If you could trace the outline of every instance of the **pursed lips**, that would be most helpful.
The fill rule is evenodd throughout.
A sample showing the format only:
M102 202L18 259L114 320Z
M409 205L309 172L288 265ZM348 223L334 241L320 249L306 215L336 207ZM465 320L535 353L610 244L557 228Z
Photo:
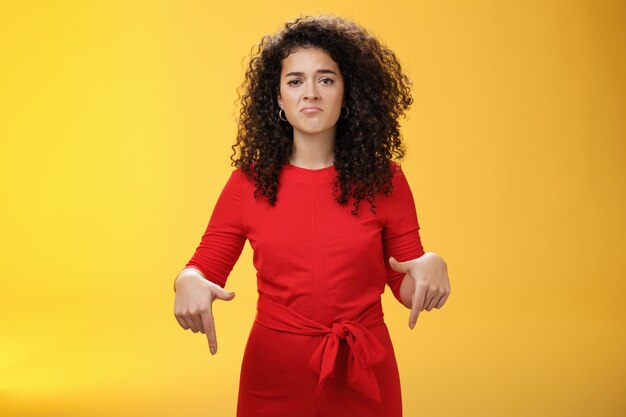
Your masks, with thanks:
M323 110L318 107L312 106L307 106L300 110L301 112L308 113L312 113L320 111L322 111Z

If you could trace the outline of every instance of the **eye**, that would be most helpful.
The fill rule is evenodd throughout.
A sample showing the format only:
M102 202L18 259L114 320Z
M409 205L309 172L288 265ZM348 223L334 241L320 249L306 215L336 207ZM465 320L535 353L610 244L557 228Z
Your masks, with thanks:
M321 82L325 85L330 85L334 83L334 80L330 78L324 78L319 81Z
M297 79L294 79L287 82L288 85L296 86L297 84L295 83L301 83L301 81Z

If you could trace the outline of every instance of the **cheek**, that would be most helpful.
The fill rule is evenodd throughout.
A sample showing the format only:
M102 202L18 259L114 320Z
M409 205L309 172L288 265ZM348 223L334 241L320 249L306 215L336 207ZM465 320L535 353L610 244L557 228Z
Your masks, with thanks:
M343 99L343 90L339 91L338 91L334 94L333 99L334 106L338 108L339 109L341 108Z
M339 104L337 105L340 106L343 100L344 93L344 89L342 88L338 88L334 93L334 101Z
M297 101L294 97L293 93L287 90L283 91L281 91L281 97L285 107L293 106L293 102Z

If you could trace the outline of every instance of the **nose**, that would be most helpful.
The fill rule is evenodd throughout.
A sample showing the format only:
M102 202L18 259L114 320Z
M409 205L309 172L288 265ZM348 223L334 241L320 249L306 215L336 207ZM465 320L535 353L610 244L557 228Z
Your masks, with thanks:
M304 99L313 100L320 98L319 97L319 96L316 83L307 83L307 86L304 92Z

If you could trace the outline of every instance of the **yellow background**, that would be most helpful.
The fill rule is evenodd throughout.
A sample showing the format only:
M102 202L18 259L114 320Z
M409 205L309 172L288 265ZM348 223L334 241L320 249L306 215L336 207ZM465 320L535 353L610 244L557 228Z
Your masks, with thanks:
M626 7L623 1L344 1L320 1L311 4L291 1L259 2L142 1L3 2L0 11L0 245L0 416L234 416L241 358L255 309L256 286L248 243L226 286L238 294L233 301L214 303L220 352L211 357L205 335L183 331L173 316L173 278L193 253L229 173L231 146L234 142L236 89L243 79L242 61L263 34L276 32L284 21L305 13L331 12L356 19L395 51L414 84L415 103L402 127L408 150L404 165L415 197L425 249L439 253L448 261L452 292L445 308L422 313L413 331L407 325L409 312L386 292L383 303L401 371L405 416L626 416L625 296L626 128Z

